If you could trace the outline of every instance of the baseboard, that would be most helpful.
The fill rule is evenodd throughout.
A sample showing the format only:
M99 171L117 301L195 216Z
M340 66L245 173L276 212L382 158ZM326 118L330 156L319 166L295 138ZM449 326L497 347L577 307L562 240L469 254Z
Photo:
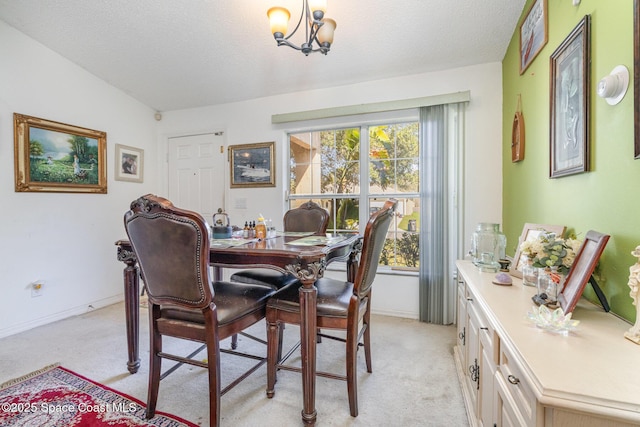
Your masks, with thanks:
M87 313L87 312L123 301L124 299L123 294L91 302L59 312L15 325L8 328L0 329L0 338L6 337L38 327L74 316Z
M371 313L374 315L380 315L394 317L404 318L417 320L419 318L417 314L413 312L408 312L392 310L376 310L372 309Z

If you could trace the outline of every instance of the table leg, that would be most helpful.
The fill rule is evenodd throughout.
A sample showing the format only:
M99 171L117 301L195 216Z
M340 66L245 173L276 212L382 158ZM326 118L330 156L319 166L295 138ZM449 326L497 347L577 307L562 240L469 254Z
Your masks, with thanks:
M137 261L133 252L119 247L118 250L118 259L128 264L123 273L124 279L124 291L128 356L127 368L131 374L135 374L138 370L140 365L139 350L139 273L137 265Z
M317 413L315 407L316 354L316 307L317 289L314 285L313 280L309 283L304 282L300 289L300 311L301 319L300 330L301 340L302 374L303 402L302 420L305 425L315 425Z

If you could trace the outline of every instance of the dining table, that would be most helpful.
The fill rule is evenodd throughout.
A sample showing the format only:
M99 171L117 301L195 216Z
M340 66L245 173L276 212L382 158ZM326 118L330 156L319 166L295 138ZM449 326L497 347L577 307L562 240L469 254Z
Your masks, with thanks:
M315 405L316 353L317 330L316 325L316 306L317 290L314 284L318 278L322 278L328 265L336 261L346 262L346 279L353 282L357 266L357 260L362 244L361 236L356 233L329 234L321 236L294 233L278 232L275 238L263 239L210 239L210 264L213 269L213 280L223 280L223 268L267 268L294 275L300 282L300 337L303 402L302 420L305 425L315 425L317 413ZM128 353L127 369L133 374L137 372L140 365L139 352L139 310L140 300L139 269L133 248L128 240L119 240L114 243L117 247L117 259L126 264L123 272L127 343Z

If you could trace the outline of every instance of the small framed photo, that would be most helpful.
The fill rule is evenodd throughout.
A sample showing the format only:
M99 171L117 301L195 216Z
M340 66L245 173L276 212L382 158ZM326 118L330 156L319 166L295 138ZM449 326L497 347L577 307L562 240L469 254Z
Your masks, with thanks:
M531 6L525 16L519 28L520 36L520 74L523 74L548 41L548 33L547 0L536 0Z
M577 253L574 261L565 281L563 288L558 296L558 300L562 309L566 313L572 312L577 304L591 276L610 237L611 236L590 230L587 233L584 241Z
M523 278L522 269L523 266L520 246L524 241L533 241L539 237L543 233L555 233L557 237L562 237L565 231L565 227L557 225L536 224L530 223L525 223L520 237L518 243L514 257L510 267L510 274L515 277Z
M14 113L14 146L15 192L56 192L79 193L107 193L106 156L106 132L98 131L21 114Z
M143 149L117 144L115 146L115 179L120 181L143 182L144 153Z
M274 142L259 143L229 146L230 172L230 188L236 188L263 187L271 187L275 186L275 163Z
M589 153L590 97L590 15L586 15L550 57L550 84L551 88L550 99L550 179L589 171L590 158Z

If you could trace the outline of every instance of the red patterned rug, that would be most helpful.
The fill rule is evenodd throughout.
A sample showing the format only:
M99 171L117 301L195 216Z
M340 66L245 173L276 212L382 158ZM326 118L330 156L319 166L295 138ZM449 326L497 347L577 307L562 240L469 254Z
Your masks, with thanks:
M124 427L134 426L189 427L197 427L197 425L175 416L158 411L152 420L145 420L145 404L136 399L74 373L67 369L54 365L10 381L0 386L0 426L27 426L66 427L70 426L85 427L115 426Z

